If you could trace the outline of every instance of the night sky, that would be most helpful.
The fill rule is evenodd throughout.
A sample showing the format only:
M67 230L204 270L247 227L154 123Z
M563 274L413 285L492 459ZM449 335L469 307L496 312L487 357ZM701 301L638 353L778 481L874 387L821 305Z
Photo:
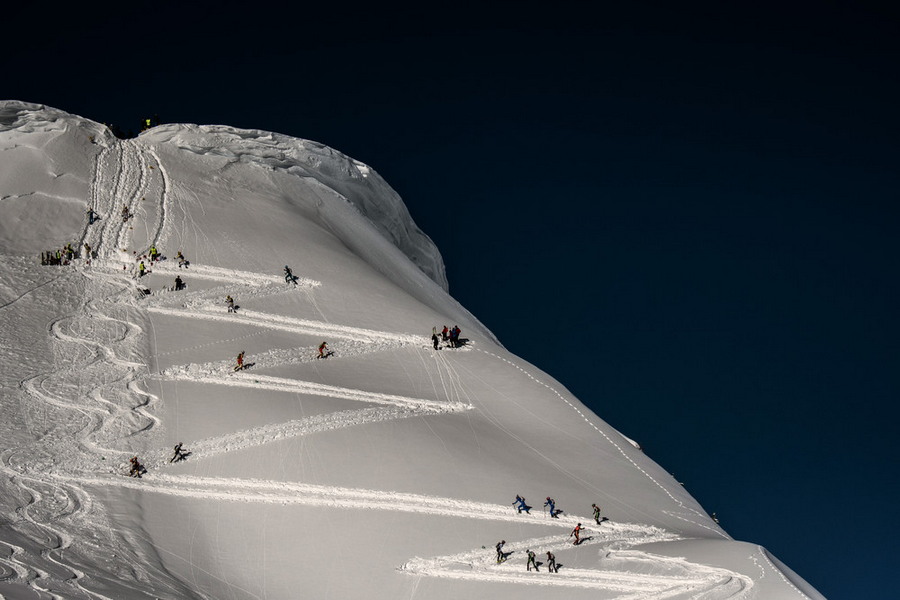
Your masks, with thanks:
M401 194L419 226L434 240L445 258L452 294L499 337L507 348L549 373L676 476L736 539L762 544L829 598L895 599L900 526L895 504L900 485L896 460L898 377L897 265L900 12L872 3L822 1L812 3L736 4L516 2L505 6L468 3L403 5L335 3L332 9L295 2L290 10L209 4L132 8L95 14L84 4L52 11L5 8L0 98L37 102L137 132L141 119L157 113L163 122L214 124L268 130L322 142L372 166Z

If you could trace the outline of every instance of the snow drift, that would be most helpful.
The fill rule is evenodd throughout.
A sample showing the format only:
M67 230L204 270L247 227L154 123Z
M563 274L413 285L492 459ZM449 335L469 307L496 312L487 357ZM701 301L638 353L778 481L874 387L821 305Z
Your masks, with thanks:
M822 598L814 589L758 546L732 540L673 478L545 373L507 352L487 329L448 295L441 253L415 225L397 194L370 167L314 142L224 126L162 125L132 140L118 140L102 125L39 104L0 102L0 206L0 348L3 421L0 454L0 595L9 598L548 598ZM432 327L461 326L462 345L432 348ZM524 555L531 548L542 562L555 553L560 572L526 571ZM128 477L128 459L136 456L147 470L142 478ZM563 512L553 519L541 505L551 495ZM520 514L510 503L520 493L533 508ZM183 461L170 461L177 441L191 453ZM577 545L569 535L578 523L587 527ZM494 545L506 539L505 560L498 563ZM316 350L323 340L334 354L323 361ZM234 370L237 353L246 352L243 370ZM150 261L149 248L159 248L162 260ZM236 312L226 310L225 296L234 297ZM173 290L176 276L186 288Z

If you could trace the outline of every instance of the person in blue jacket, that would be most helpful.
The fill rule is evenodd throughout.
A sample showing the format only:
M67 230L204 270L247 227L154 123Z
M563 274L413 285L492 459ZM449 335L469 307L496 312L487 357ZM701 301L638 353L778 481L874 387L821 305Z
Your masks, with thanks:
M515 505L518 504L517 510L520 514L523 510L527 513L530 514L531 507L527 505L524 498L518 495L517 495L515 501L511 504Z

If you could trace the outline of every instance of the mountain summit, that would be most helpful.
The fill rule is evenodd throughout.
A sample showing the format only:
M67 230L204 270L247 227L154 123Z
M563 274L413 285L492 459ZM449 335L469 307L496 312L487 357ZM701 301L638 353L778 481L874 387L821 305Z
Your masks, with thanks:
M823 598L759 545L732 540L677 481L549 376L504 349L490 331L450 296L440 252L412 220L400 198L373 169L321 144L267 132L218 126L164 124L122 141L100 124L39 104L0 102L0 207L0 295L2 443L0 450L0 596L7 598L385 598L772 599Z

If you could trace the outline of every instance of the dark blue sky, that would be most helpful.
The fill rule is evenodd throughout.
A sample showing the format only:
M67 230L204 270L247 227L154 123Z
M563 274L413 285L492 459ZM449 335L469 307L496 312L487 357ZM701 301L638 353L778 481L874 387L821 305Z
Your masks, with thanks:
M890 577L900 558L895 500L900 488L893 447L898 438L897 252L900 17L872 2L819 2L738 7L655 2L583 3L456 4L441 6L342 3L333 10L301 4L288 12L213 4L86 15L84 5L36 15L15 7L7 19L0 96L49 105L129 130L154 112L165 122L214 123L276 131L326 143L374 167L403 197L416 220L445 255L453 295L497 334L507 347L556 377L606 420L641 443L649 455L677 476L734 537L766 546L829 598L891 599Z

